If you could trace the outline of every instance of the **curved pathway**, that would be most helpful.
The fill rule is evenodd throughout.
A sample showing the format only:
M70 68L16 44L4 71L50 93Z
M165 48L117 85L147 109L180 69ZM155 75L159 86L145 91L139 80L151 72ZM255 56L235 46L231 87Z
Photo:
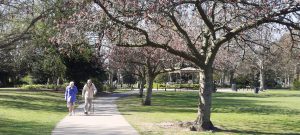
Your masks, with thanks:
M81 135L85 134L90 135L138 135L138 133L124 118L120 113L117 108L115 101L118 97L126 96L126 94L114 94L104 97L97 97L94 101L94 109L95 107L94 113L87 115L83 115L83 104L79 105L79 106L75 111L75 116L67 116L57 124L55 128L52 132L52 135Z

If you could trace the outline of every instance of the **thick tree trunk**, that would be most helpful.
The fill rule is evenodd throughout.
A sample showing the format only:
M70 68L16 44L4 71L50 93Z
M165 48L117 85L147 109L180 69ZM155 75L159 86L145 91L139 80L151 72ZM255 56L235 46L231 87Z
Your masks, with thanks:
M201 131L214 130L215 128L211 121L210 122L211 110L212 95L213 87L213 75L212 68L207 68L200 72L200 76L199 81L200 81L199 98L198 111L198 115L194 125L191 128L190 126L190 130L197 131Z
M155 77L151 76L150 77L149 75L147 84L148 86L145 99L143 104L146 105L151 105L152 90L153 86L153 82Z

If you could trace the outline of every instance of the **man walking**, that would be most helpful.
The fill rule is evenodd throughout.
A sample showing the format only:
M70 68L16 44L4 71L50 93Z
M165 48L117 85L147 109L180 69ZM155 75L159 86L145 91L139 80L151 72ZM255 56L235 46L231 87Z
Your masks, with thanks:
M91 109L93 97L97 92L97 90L94 84L93 84L91 79L89 79L83 88L82 93L82 98L86 99L85 100L84 113L84 114L88 114L88 113Z

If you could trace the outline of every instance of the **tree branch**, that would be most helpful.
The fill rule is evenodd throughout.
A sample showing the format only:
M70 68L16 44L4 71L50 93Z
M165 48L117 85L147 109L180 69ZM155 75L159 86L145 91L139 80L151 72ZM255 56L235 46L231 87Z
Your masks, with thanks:
M200 0L197 0L195 5L199 13L202 18L202 19L206 25L209 29L213 37L214 39L215 37L215 35L214 26L210 20L208 18L201 6L201 4Z
M168 14L168 15L176 27L183 36L184 36L187 43L187 45L189 49L195 57L197 57L201 59L203 58L203 55L202 57L200 53L199 53L194 45L191 40L188 34L180 25L176 19L175 16L169 13Z

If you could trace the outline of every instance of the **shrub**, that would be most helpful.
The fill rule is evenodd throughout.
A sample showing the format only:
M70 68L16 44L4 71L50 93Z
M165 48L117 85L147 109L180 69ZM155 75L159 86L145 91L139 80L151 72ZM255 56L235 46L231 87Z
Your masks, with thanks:
M102 90L103 91L112 92L116 89L115 88L109 85L106 84L102 85L101 91Z
M32 85L33 84L33 80L31 75L28 75L24 77L20 80L23 82L27 84Z
M31 90L40 90L45 89L60 90L64 90L67 85L68 84L57 85L59 86L55 85L48 85L36 84L34 85L22 85L21 87L22 89Z
M24 85L20 88L28 90L36 90L44 88L43 87L43 85Z
M169 85L171 84L165 86L165 84L163 84L153 83L153 89L156 89L158 85L159 90L160 89L164 89L166 87L168 89L173 89L177 88L176 89L182 88L193 89L197 89L195 90L199 89L199 84L173 84Z
M293 87L291 87L295 90L300 90L300 81L294 81L293 83Z

